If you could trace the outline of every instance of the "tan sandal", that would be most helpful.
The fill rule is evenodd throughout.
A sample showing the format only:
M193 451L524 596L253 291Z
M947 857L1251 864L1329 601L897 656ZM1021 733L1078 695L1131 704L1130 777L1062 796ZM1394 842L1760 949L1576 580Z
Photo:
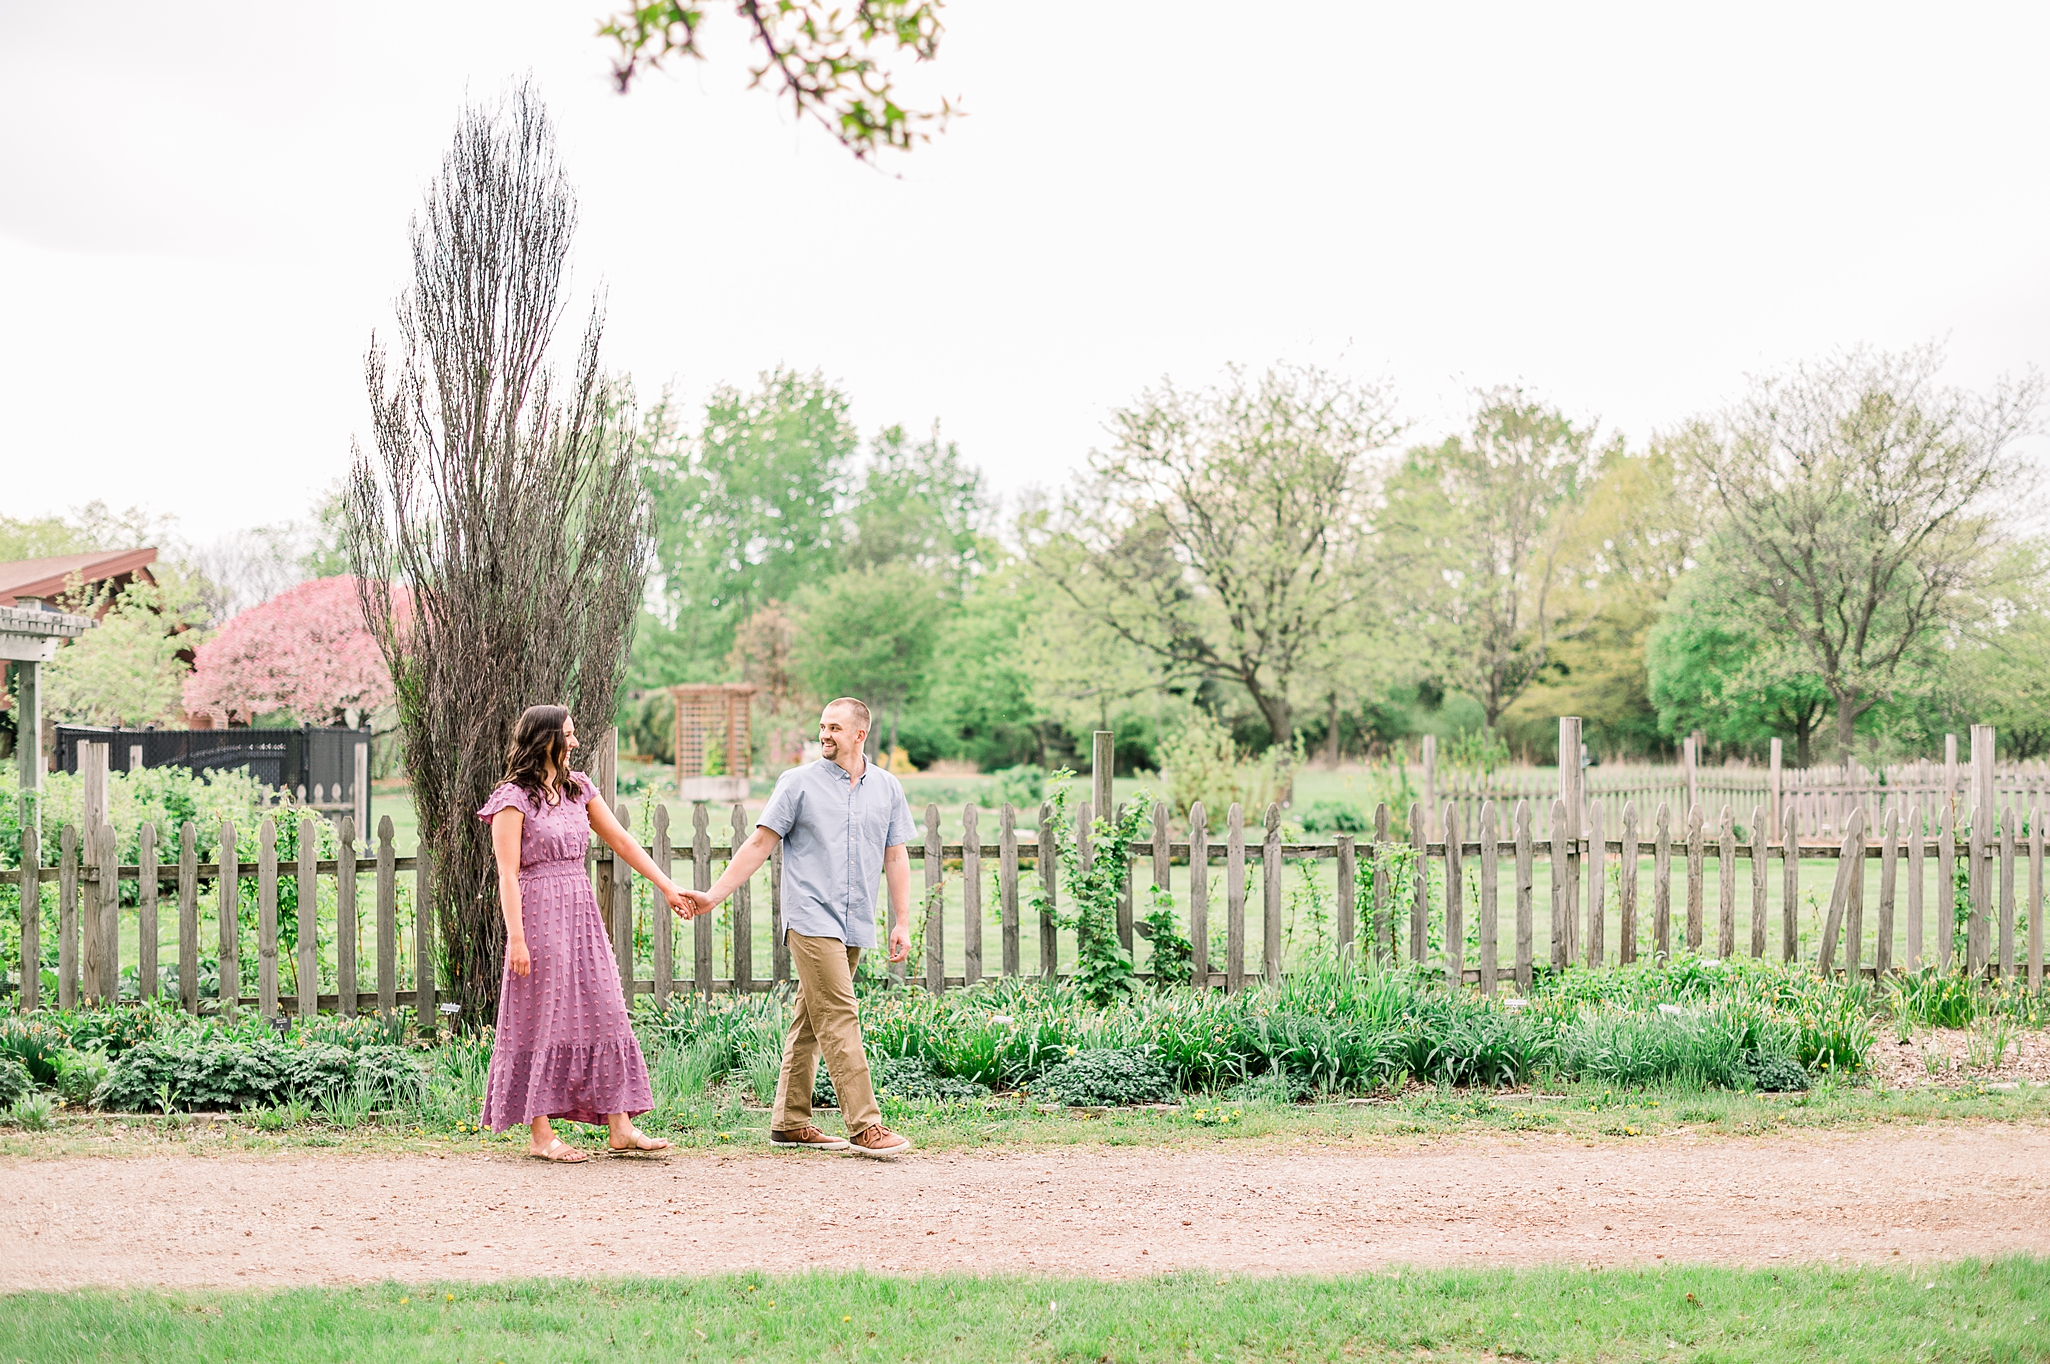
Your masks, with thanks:
M607 1150L610 1155L629 1157L655 1157L670 1149L671 1143L665 1138L650 1138L636 1127L630 1127L629 1131L635 1144L623 1147L613 1145L608 1134Z
M552 1139L550 1145L543 1150L537 1151L530 1149L528 1155L532 1158L548 1161L552 1163L583 1163L589 1159L589 1153L573 1148L557 1137Z

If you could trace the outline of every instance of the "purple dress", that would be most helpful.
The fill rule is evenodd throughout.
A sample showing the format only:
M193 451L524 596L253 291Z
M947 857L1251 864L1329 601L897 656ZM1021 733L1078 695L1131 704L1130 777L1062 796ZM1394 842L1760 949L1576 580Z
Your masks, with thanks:
M591 833L584 805L596 792L580 772L555 805L540 804L510 782L497 788L477 815L486 821L506 807L523 812L519 882L524 932L531 959L531 973L522 979L506 964L482 1116L482 1125L496 1132L543 1116L601 1125L609 1113L643 1114L653 1107L645 1062L629 1022L615 958L584 864Z

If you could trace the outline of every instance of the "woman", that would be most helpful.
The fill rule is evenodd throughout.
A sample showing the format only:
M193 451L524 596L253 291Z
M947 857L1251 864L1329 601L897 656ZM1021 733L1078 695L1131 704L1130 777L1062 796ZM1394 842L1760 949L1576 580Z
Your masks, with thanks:
M570 771L567 757L578 742L568 709L557 704L528 707L515 726L504 779L477 815L490 823L507 938L499 1011L481 1123L495 1132L523 1122L532 1124L531 1155L560 1163L580 1163L588 1157L553 1134L550 1118L608 1125L611 1152L644 1153L668 1149L669 1141L644 1136L630 1120L653 1106L644 1059L629 1023L616 962L586 871L585 854L593 832L619 853L628 865L658 886L673 907L687 906L681 892L621 826L586 776Z

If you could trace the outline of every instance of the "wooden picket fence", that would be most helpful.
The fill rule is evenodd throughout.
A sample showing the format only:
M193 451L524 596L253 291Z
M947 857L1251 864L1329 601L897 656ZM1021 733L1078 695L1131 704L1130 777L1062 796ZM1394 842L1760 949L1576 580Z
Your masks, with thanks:
M1789 801L1778 840L1768 838L1766 811L1753 807L1741 840L1728 804L1712 820L1698 804L1680 818L1662 801L1645 823L1627 802L1611 837L1601 803L1589 803L1580 829L1566 800L1481 803L1470 838L1461 806L1448 800L1436 822L1412 806L1406 841L1393 837L1388 807L1376 809L1372 834L1320 843L1284 842L1282 809L1270 804L1256 828L1234 804L1214 842L1199 804L1177 837L1166 805L1154 806L1151 843L1131 851L1166 890L1183 869L1194 986L1235 990L1283 975L1283 875L1290 862L1334 863L1337 951L1419 963L1492 995L1506 980L1527 991L1536 973L1631 962L1638 956L1641 867L1650 859L1651 951L1768 955L1768 887L1776 874L1782 887L1778 957L1798 955L1803 860L1836 859L1817 968L1873 976L1932 964L2043 988L2043 829L2038 813L2008 810L1975 821L1961 840L1947 800L1930 810L1889 808L1875 838L1855 811L1841 840L1801 841L1802 813ZM315 816L302 812L296 860L278 858L276 818L262 819L255 862L198 862L196 827L182 825L170 856L153 824L139 829L139 863L111 866L115 835L105 824L89 840L65 826L58 866L41 868L33 834L23 837L20 888L58 883L58 1004L98 1003L118 997L123 883L133 883L141 981L157 981L160 913L177 915L177 1001L199 1012L202 905L215 907L219 997L263 1014L415 1010L431 1018L437 1003L432 925L419 913L400 916L400 878L414 877L412 905L426 904L427 859L395 855L390 818L380 820L376 850L358 850L352 818L340 820L337 857L318 858ZM1050 803L1029 831L1009 804L996 813L996 841L982 841L978 807L964 807L960 841L943 840L939 807L930 804L909 855L924 868L923 984L935 992L983 979L984 878L992 867L1002 976L1021 976L1021 889L1058 906L1057 839L1072 839L1084 864L1091 855L1091 807L1079 806L1072 827L1058 828ZM665 906L601 845L589 867L628 990L664 1001L675 993L763 990L790 977L781 931L780 855L768 869L771 958L766 978L754 971L752 890L744 885L728 904L732 969L720 978L712 915L692 920L687 951ZM686 861L689 882L702 890L754 826L741 805L731 807L728 841L714 844L709 807L697 804L686 836L672 836L668 807L655 805L648 855L671 875ZM319 981L331 962L334 990L279 993L278 889L283 877L297 884L297 981ZM242 879L256 881L255 993L245 993L237 911ZM1965 859L1971 904L1965 945L1955 944L1948 896L1959 856ZM21 896L22 963L38 962L42 930L39 892ZM1059 942L1051 912L1039 914L1037 976L1060 974ZM1534 960L1538 863L1550 889L1549 961ZM1864 961L1866 861L1880 867L1874 959ZM963 972L946 974L949 889L959 910ZM1468 961L1465 883L1477 880L1477 949ZM1133 946L1133 874L1118 909L1117 934ZM331 883L335 916L325 944L318 910L322 881ZM1225 961L1209 960L1211 917L1224 914ZM1617 950L1608 952L1610 868L1616 869ZM21 971L21 1004L39 1003L38 971ZM358 962L359 913L373 926L369 963ZM636 970L636 929L652 938L646 978ZM1936 862L1937 903L1925 897L1928 859ZM1738 941L1739 906L1749 898L1748 941ZM1222 905L1212 903L1212 867L1223 869ZM1247 923L1256 868L1260 921ZM1905 919L1905 955L1894 954L1897 920ZM1708 864L1716 870L1711 941ZM225 826L218 846L235 850L235 828ZM629 802L617 802L622 824L634 828ZM2026 943L2017 943L2018 912L2026 911Z

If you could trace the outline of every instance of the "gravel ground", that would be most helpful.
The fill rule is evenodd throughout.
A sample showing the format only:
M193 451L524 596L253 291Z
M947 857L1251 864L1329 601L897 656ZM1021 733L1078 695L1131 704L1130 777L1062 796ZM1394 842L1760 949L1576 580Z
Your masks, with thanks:
M2050 1128L1980 1125L1749 1139L1697 1139L1691 1132L1591 1146L1540 1136L1310 1151L1221 1146L1213 1152L1106 1147L914 1155L891 1164L801 1153L690 1154L559 1167L510 1155L136 1157L0 1161L1 1291L104 1285L272 1285L569 1275L659 1275L858 1266L884 1272L1011 1271L1118 1277L1191 1267L1254 1273L1362 1271L1390 1265L1705 1262L1748 1265L1825 1260L1880 1262L2050 1251Z

